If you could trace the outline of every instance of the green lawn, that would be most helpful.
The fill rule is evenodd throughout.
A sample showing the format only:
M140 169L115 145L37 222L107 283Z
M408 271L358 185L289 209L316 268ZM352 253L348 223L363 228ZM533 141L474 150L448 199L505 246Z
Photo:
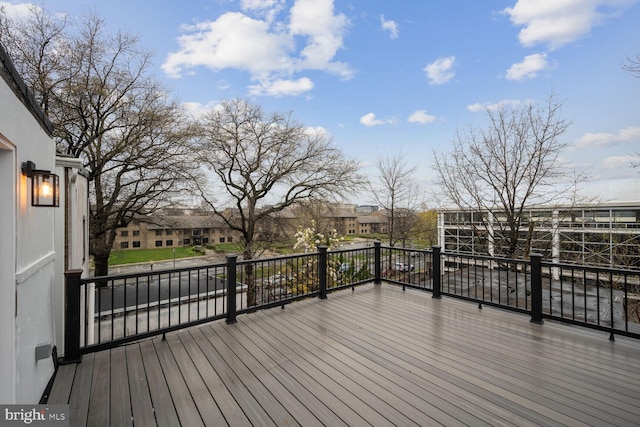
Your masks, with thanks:
M190 246L188 247L165 248L151 249L141 249L117 251L112 251L109 258L109 265L115 265L135 263L165 260L170 260L174 258L174 249L176 259L203 255L202 250L196 251L194 247Z

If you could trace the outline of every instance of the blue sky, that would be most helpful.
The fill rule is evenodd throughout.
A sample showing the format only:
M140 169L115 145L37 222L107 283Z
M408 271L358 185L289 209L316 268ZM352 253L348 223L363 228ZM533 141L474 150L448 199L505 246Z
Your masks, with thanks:
M635 0L436 0L426 1L350 0L232 0L172 1L112 0L108 1L44 0L37 3L52 12L75 15L94 9L114 32L121 28L140 36L142 46L155 52L155 73L172 88L174 96L194 110L209 109L222 100L239 97L261 104L267 111L290 111L306 125L325 129L344 152L362 162L364 172L371 173L376 157L403 151L418 168L416 180L426 188L434 179L432 151L447 152L457 129L462 131L469 125L483 126L484 110L502 102L517 103L545 99L552 91L564 102L563 117L574 123L562 139L571 146L561 156L567 165L589 173L591 181L583 186L583 194L604 200L640 201L640 170L631 168L631 161L640 162L640 80L621 69L626 59L640 54L640 4ZM9 8L18 14L20 3L12 0ZM356 202L370 202L365 194Z

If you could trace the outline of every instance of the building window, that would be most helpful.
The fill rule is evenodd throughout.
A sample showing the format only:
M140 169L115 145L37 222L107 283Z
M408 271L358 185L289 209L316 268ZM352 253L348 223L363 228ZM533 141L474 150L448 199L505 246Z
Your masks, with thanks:
M220 237L219 240L220 243L225 243L225 237Z
M127 249L129 247L129 243L127 242L120 242L120 248L123 249Z
M124 230L120 232L120 236L123 237L127 237L128 235L128 231L126 230Z
M233 242L233 239L230 235L227 239L228 242L231 243Z
M133 245L132 243L133 248L140 248L141 246L141 245L140 241L133 241Z
M158 247L162 247L162 242L163 244L162 240L156 240L155 242L155 246Z
M173 246L173 240L166 240L166 246Z
M139 236L140 234L140 230L133 230L132 233L133 236Z
M183 240L183 244L186 245L190 245L190 240L191 239L187 238Z
M173 230L166 230L166 235L168 236L173 234Z
M209 242L209 238L207 237L203 237L202 239L202 243L204 244L208 244Z
M162 234L162 230L156 230L155 233L156 236L161 236Z

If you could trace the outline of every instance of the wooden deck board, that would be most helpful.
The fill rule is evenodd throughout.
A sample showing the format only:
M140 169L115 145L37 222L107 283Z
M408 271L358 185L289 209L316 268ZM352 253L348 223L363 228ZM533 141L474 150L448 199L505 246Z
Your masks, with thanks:
M554 417L555 421L568 424L572 422L568 416L583 423L602 415L610 422L617 424L626 422L610 414L605 414L578 400L566 399L562 390L558 392L546 382L536 381L536 377L531 375L528 381L523 381L517 378L521 373L507 365L499 366L492 366L491 357L487 359L490 363L483 363L482 370L478 370L475 361L477 354L467 355L450 352L446 354L439 353L439 358L448 361L447 366L439 369L450 369L455 370L457 376L465 375L468 381L480 381L498 393L502 390L518 390L517 395L513 399L526 407L535 407L542 404L546 409L544 413ZM377 331L369 333L365 332L370 340L380 340L377 344L377 352L390 354L399 352L404 350L397 350L399 345L414 350L407 355L418 363L425 358L434 359L430 349L431 345L413 337L406 339L402 342L396 342L396 337L401 335L391 331L398 323L389 323L389 328L381 332ZM365 324L371 316L365 316L356 309L355 312L339 311L340 315L324 321L342 332L346 338L350 335L349 327L356 326L356 330L366 331L372 325ZM305 318L318 310L314 308L304 313ZM314 320L322 322L322 317L318 315ZM470 337L465 341L468 343L474 339ZM522 399L529 400L525 404Z
M384 416L389 417L393 416L384 405L391 406L411 420L422 419L431 419L437 422L449 425L456 422L455 418L437 408L431 409L429 403L407 392L406 387L402 378L395 383L387 376L383 376L383 366L371 364L368 360L358 360L358 354L336 340L339 336L333 335L328 339L314 328L310 327L301 330L301 334L297 337L296 342L301 345L304 350L310 353L325 352L334 359L325 359L327 363L347 378L351 379L353 383L367 390L384 403L367 400L372 408L380 406L385 407ZM284 330L288 327L299 329L304 327L299 323L288 324L284 322L277 323L272 321L277 319L265 316L262 320L265 325L268 321L273 328ZM388 420L394 423L406 423L407 421L397 415L392 419ZM289 335L293 336L294 332L292 330ZM322 324L317 328L324 328Z
M224 418L231 425L240 427L252 425L235 400L233 396L226 387L207 358L198 346L191 334L180 334L180 339L186 350L198 368L198 371L207 387L209 392L213 397Z
M165 378L152 341L149 340L141 342L139 346L148 383L150 396L152 400L156 422L159 427L169 427L179 425L179 420L170 391Z
M70 426L86 426L89 407L89 399L91 392L91 382L93 371L94 354L84 355L81 363L77 366L72 389L69 398Z
M235 326L218 323L203 328L208 339L215 348L218 353L224 360L229 369L233 370L236 374L238 378L251 393L256 402L263 408L276 425L280 426L297 424L292 414L297 408L294 401L295 400L286 389L278 387L270 374L266 371L254 373L247 364L247 359L251 358L251 354L244 354L240 349L231 347L217 336L215 329L219 327L227 327L230 329ZM291 412L289 412L283 403L277 399L274 393L280 392L287 394L283 399L288 399L291 404Z
M307 391L303 393L316 399L316 406L322 406L318 410L319 414L323 420L330 420L332 425L346 424L350 426L362 424L364 419L342 400L337 398L335 394L331 392L331 387L325 387L322 380L327 380L326 374L321 373L316 376L311 366L303 364L301 359L297 362L291 360L297 356L286 347L278 344L276 340L267 338L260 328L256 328L259 332L253 331L255 319L247 323L247 327L242 329L243 336L236 339L250 341L265 354L269 356L274 365L269 367L277 375L287 375L299 383ZM326 419L323 415L327 407L333 415L329 414Z
M156 426L154 410L151 398L149 383L147 379L140 349L137 345L126 346L127 371L129 382L131 401L131 407L133 423L136 426L151 427Z
M447 372L439 372L429 365L429 358L424 359L418 354L418 362L406 361L401 349L412 344L405 335L398 345L384 349L379 346L372 349L365 347L356 347L355 341L351 341L347 336L351 334L350 329L366 336L367 325L353 323L349 320L334 322L335 328L331 324L332 320L324 321L325 327L330 328L335 333L339 333L340 329L347 334L342 341L346 346L361 354L364 359L363 363L373 364L379 373L385 373L380 368L384 367L401 379L396 381L402 385L402 378L408 382L412 381L425 390L425 406L432 404L438 406L442 405L442 409L455 416L459 421L479 425L484 422L482 407L487 407L486 399L481 399L475 407L469 408L469 413L465 414L461 410L464 406L456 396L460 391L459 387L454 389L455 393L450 393L444 403L439 402L443 384L435 388L433 384L438 382L438 377ZM446 379L444 384L448 384L458 379L454 375ZM428 395L428 390L437 390L433 397ZM495 424L497 416L493 415L491 424ZM415 372L424 373L420 378L416 377ZM384 340L396 338L388 336ZM376 325L372 325L376 329L380 328ZM321 316L317 321L323 321ZM305 312L304 316L311 315ZM466 397L463 402L468 402ZM384 327L391 327L390 324ZM377 323L381 319L376 319ZM390 374L386 374L387 379Z
M84 356L81 364L60 366L48 402L70 404L71 425L237 425L518 425L637 425L640 415L640 341L622 337L611 343L606 333L548 321L543 325L530 324L529 316L448 298L433 300L430 293L388 285L369 285L330 294L327 300L310 299L274 309L238 316L238 324L212 323L167 334L166 342L159 337Z
M224 418L202 378L199 373L199 369L194 364L179 338L176 334L171 334L166 338L176 361L177 366L182 374L186 385L198 409L198 411L205 425L218 426L225 423Z
M48 404L66 404L68 403L76 371L77 364L69 364L65 365L60 365L56 373L56 377L48 399Z
M201 328L196 328L190 332L195 339L197 344L215 369L217 374L223 382L225 387L234 397L240 408L252 425L267 425L275 426L275 424L261 405L256 400L251 392L239 378L235 372L228 366L224 360L215 349L213 344L209 341Z
M232 334L231 328L216 328L215 333L230 346L234 341L243 348L240 354L251 355L242 359L257 377L268 371L275 382L269 381L271 390L287 390L288 394L278 393L274 395L284 406L291 408L292 414L296 419L305 419L305 426L329 424L335 427L345 423L323 405L319 405L317 398L284 371L279 368L278 363L273 361L268 354L264 352L253 342L249 340L243 340L241 333Z
M154 345L165 378L181 425L190 426L205 426L200 415L196 404L182 376L176 360L174 358L167 341L155 340Z
M111 370L110 359L110 351L104 351L95 354L93 370L92 373L88 412L87 425L110 425L109 417L110 407L110 374Z
M372 351L366 348L353 346L347 337L343 339L336 336L336 339L344 344L345 356L360 364L375 366L376 374L381 376L381 381L393 384L396 392L402 391L405 399L421 409L428 416L436 421L449 425L455 422L476 425L495 425L495 421L487 424L482 416L490 414L482 407L487 405L485 400L478 400L478 404L467 407L467 400L462 400L454 393L449 393L444 396L442 387L447 385L442 383L436 388L437 379L429 375L419 378L414 375L415 365L403 365L399 359L394 360L378 351ZM351 324L338 325L338 329L343 326L345 331L352 329L356 331L361 330L356 334L363 334L361 326L355 327ZM307 330L304 332L318 339L313 330Z
M314 360L308 357L305 350L297 348L293 341L289 341L285 335L281 335L272 331L272 335L265 334L263 324L256 316L251 319L247 319L247 326L246 331L250 336L252 332L255 337L261 338L265 344L282 353L288 361L287 366L292 373L297 372L301 374L296 377L317 394L323 396L325 402L339 417L350 425L359 425L367 422L373 425L388 425L388 421L372 408L361 401L357 395L350 392L344 385L344 378L329 373L317 365Z
M407 405L385 388L371 381L360 371L354 371L348 365L346 360L341 360L339 351L332 348L324 342L315 343L310 341L304 334L292 333L284 328L271 326L267 332L276 336L298 351L301 356L331 377L352 394L350 402L354 402L358 399L372 411L377 413L382 419L372 424L376 425L380 423L384 424L403 425L411 424L412 420L392 404L396 403L407 410ZM265 313L257 313L259 317Z
M609 422L618 423L628 422L631 420L617 419L615 413L606 414L581 401L591 399L601 399L600 394L586 394L581 386L576 389L583 394L576 399L565 398L566 394L572 392L571 388L550 384L551 377L546 375L539 381L540 368L536 367L521 366L514 368L513 364L520 359L506 350L487 355L483 372L475 372L475 359L480 355L476 352L472 355L468 353L451 351L445 355L444 359L450 361L450 366L463 371L495 386L509 389L514 386L521 391L521 395L534 401L543 404L553 411L562 412L584 422L589 419L595 419L602 414ZM354 322L367 322L371 317L358 312L361 306L350 312L341 311L338 317L328 320L335 322L338 327ZM396 336L403 336L401 331L392 332L404 323L386 321L391 319L379 319L389 325L380 337L385 341L378 346L378 351L390 351L382 348L386 343L394 343ZM416 352L413 357L419 358L421 354L431 351L432 344L413 336L403 342L407 348L414 348ZM494 356L507 354L508 360L501 364L494 361ZM463 338L466 346L475 339L472 335ZM454 344L448 343L446 348L451 349ZM308 310L308 314L313 314L316 310ZM545 372L549 364L545 364L544 368ZM513 343L513 347L518 347L517 343Z
M110 425L127 427L132 425L132 416L131 399L129 383L129 377L127 369L127 361L125 353L125 347L119 347L111 350L111 355L110 366L114 366L110 377L111 381L110 388L111 395L110 400Z

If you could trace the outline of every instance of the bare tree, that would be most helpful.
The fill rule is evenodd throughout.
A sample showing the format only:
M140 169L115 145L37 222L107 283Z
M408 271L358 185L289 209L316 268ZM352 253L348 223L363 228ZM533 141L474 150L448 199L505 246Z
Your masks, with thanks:
M628 72L633 76L637 78L640 78L640 54L635 54L635 58L627 57L627 61L622 66L624 70Z
M203 117L201 139L196 151L197 162L208 170L210 175L203 177L214 186L208 189L204 180L200 181L199 189L202 196L229 228L241 233L244 259L252 259L260 248L255 244L260 222L271 215L295 203L313 198L324 200L334 199L353 192L361 182L357 163L346 158L341 151L334 147L324 132L309 129L292 118L290 114L266 113L259 106L238 99L225 102ZM247 265L249 306L255 303L253 292L254 287L251 266Z
M487 110L488 124L484 129L470 128L466 134L457 133L450 154L433 154L442 199L450 201L458 208L482 217L482 224L489 236L493 236L495 247L502 248L502 255L509 257L529 252L527 248L519 248L519 238L525 207L534 204L549 205L569 200L574 195L577 184L584 177L574 175L561 164L558 157L567 144L560 139L571 123L561 118L561 105L554 95L550 95L543 105L528 103L513 107L504 105L497 110Z
M392 156L378 156L376 167L378 171L377 179L370 183L371 190L375 201L380 207L386 211L388 225L389 245L393 246L399 242L405 245L417 220L417 212L422 201L416 184L413 179L417 166L409 167L405 155L401 152Z
M53 17L44 10L37 6L31 4L29 19L22 21L14 21L8 17L3 6L0 6L0 40L8 51L17 70L23 78L45 114L49 114L49 95L56 90L61 82L60 73L64 67L65 55L70 52L65 35L70 25L66 16Z
M4 18L1 36L31 89L54 124L54 135L60 152L82 159L90 179L90 252L94 259L96 276L108 274L108 260L116 234L116 228L125 226L137 215L146 215L168 204L172 196L179 193L186 183L186 151L190 133L181 110L177 104L169 100L166 89L147 75L151 55L140 50L137 39L125 33L107 35L103 20L93 15L83 18L77 28L71 28L67 21L58 22L41 9L34 7L29 20L15 24Z
M636 54L635 58L627 57L627 61L622 66L624 70L632 75L633 77L640 78L640 54ZM640 161L635 162L631 162L631 166L638 169L640 172ZM640 152L636 152L636 156L640 157Z

